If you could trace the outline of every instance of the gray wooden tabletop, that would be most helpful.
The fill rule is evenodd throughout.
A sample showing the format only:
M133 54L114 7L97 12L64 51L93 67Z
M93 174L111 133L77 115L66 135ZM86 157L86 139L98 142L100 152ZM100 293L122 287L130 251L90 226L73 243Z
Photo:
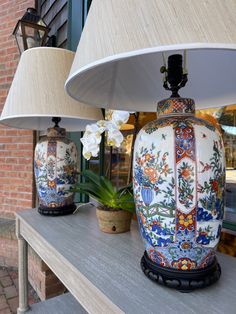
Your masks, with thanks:
M155 313L162 314L179 313L236 314L236 259L219 253L218 258L222 268L222 276L216 284L210 287L189 293L182 293L156 284L148 279L141 271L140 262L144 249L142 241L138 231L137 223L133 220L131 232L116 235L106 234L99 231L95 214L95 207L85 206L74 215L59 217L48 217L39 215L36 210L29 210L16 214L20 224L20 232L27 241L46 262L63 282L74 296L89 313L138 313L147 314Z

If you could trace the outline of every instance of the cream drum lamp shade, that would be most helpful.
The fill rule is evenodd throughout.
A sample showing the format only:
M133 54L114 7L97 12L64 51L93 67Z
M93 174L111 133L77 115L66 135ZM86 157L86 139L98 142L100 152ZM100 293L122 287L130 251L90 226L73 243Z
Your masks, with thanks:
M10 89L2 112L0 122L9 126L17 128L40 130L44 130L53 125L51 121L52 117L61 117L60 126L64 128L68 131L83 131L88 123L102 119L102 115L101 110L78 102L67 95L64 89L64 84L67 77L74 57L74 53L64 49L44 47L27 49L22 55L19 63Z
M163 76L160 72L160 68L163 64L163 52L166 57L187 50L187 67L189 80L181 94L185 97L194 97L197 108L215 107L235 103L236 93L236 1L232 0L147 0L93 0L66 85L66 89L69 95L76 99L94 106L124 110L147 111L156 111L156 102L170 96L162 87Z

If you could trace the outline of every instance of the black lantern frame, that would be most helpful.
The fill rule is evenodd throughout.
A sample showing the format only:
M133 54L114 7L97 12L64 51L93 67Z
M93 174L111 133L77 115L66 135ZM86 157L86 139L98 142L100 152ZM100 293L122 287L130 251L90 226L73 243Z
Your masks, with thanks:
M15 36L18 48L19 48L20 53L30 48L42 46L46 45L47 40L50 29L43 20L37 13L37 10L34 8L27 8L26 12L23 16L17 23L14 29L13 34ZM31 39L31 42L29 42L29 39Z

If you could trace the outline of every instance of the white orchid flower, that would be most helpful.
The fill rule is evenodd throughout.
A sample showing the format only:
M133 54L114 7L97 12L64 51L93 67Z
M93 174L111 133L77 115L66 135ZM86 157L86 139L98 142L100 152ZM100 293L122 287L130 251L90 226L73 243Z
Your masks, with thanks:
M103 130L96 124L98 123L94 123L94 124L87 125L85 131L84 136L86 137L92 135L97 137L98 139L100 136L102 132L103 134Z
M108 145L113 146L120 147L121 144L124 138L122 134L119 130L122 124L126 123L129 118L129 112L125 111L119 111L115 110L112 115L112 120L107 121L105 120L101 120L96 123L88 125L86 127L84 135L80 140L83 145L83 154L84 158L88 160L92 157L97 157L99 150L99 145L101 141L101 134L105 131L107 131L107 139Z
M99 149L99 145L101 141L101 134L98 129L93 125L91 125L86 127L86 132L85 132L83 137L80 140L83 145L83 152L82 152L85 159L89 160L92 157L97 157L98 155Z
M128 111L126 111L114 110L112 114L112 121L120 128L122 124L126 123L128 121L129 117L129 115L130 115Z
M84 148L83 146L83 151L82 152L83 156L86 160L90 160L91 156L92 158L92 154L89 149L88 151L85 146Z
M98 126L101 133L101 134L106 130L107 126L107 123L110 121L103 120L99 120L97 123Z
M93 144L88 146L83 146L83 151L82 153L85 159L88 160L92 157L97 157L98 155L99 149L99 145Z
M80 139L81 143L85 146L96 144L100 144L101 140L101 134L99 132L93 133L87 133L85 132L83 137Z
M122 134L119 130L118 128L112 128L108 130L107 137L107 142L109 146L121 147L120 146L122 142L123 142L124 138Z
M117 124L112 121L106 121L106 131L119 130L118 126L117 125Z

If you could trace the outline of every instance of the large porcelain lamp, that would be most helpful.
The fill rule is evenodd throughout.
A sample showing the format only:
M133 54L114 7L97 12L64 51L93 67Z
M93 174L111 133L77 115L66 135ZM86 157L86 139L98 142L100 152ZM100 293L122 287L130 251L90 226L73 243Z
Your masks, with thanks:
M37 189L39 197L39 207L38 209L41 214L52 216L70 214L75 210L74 195L70 190L76 181L77 165L77 151L76 146L70 139L66 137L66 131L83 131L88 123L102 119L102 115L101 110L93 108L73 100L64 92L64 84L74 57L74 53L67 50L56 48L41 47L26 50L22 55L4 106L1 117L0 122L11 127L46 131L48 127L47 136L43 136L37 144L35 150L35 155L34 166Z
M236 77L236 3L232 1L223 2L219 0L200 1L178 0L119 0L94 0L86 23L66 85L67 92L74 98L94 106L137 111L157 111L158 118L144 127L137 136L135 147L133 168L135 201L140 230L145 246L145 253L141 261L142 269L147 276L159 283L185 291L189 291L207 286L218 280L221 272L214 251L218 242L223 218L225 187L225 171L224 150L221 135L213 125L195 117L195 101L197 109L229 105L236 101ZM187 97L181 99L179 92Z

